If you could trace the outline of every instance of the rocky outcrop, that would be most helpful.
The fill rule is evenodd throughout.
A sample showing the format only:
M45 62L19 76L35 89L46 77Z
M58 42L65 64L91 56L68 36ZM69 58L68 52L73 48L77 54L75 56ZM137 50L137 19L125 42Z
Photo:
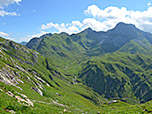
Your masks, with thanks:
M6 112L8 112L12 114L13 114L17 113L13 110L6 109Z
M22 88L16 85L20 84L19 83L17 80L17 76L16 78L14 72L10 69L9 68L5 69L7 68L2 68L2 70L0 70L0 81L6 84L14 86L19 89L22 90ZM20 81L21 81L21 80L20 79Z
M7 94L7 95L11 97L15 96L14 95L11 91L9 91L5 93Z
M20 103L27 106L34 106L33 102L25 95L17 92L12 93L11 91L6 91L8 92L5 92L5 94L11 97L13 97ZM0 91L4 91L3 89L5 88L1 89L0 87ZM15 93L15 94L14 95L14 93Z
M34 106L33 102L25 95L17 92L15 92L19 95L17 96L16 94L15 98L19 101L18 102L23 104L27 106Z
M32 87L33 90L38 93L42 96L43 96L43 92L38 88L36 87Z
M33 102L29 101L31 100L26 97L28 96L23 95L25 96L24 99L19 96L15 96L15 97L18 101L19 103L23 103L24 105L33 106L34 106ZM22 95L22 97L23 97L23 96Z

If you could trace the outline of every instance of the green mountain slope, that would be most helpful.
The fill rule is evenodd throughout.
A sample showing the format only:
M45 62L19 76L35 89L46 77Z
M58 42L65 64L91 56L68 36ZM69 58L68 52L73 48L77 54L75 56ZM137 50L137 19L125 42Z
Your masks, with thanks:
M152 98L150 97L151 93L151 66L152 44L152 34L142 31L137 28L132 24L118 23L115 28L111 29L106 32L98 32L94 31L90 28L87 29L77 34L69 35L65 33L57 34L46 34L39 38L33 39L26 45L29 48L34 49L38 51L43 55L52 59L55 65L61 72L67 76L67 78L72 80L76 78L76 79L90 87L97 92L107 98L131 98L141 102L145 102L151 100Z
M119 23L115 28L105 32L96 32L89 28L77 34L70 35L65 33L55 34L48 34L44 35L39 38L34 38L25 45L29 48L11 41L0 38L0 109L0 113L31 113L36 114L53 113L57 114L62 113L67 113L78 114L85 113L92 114L99 113L103 114L110 113L127 113L131 114L146 113L151 113L152 87L152 79L151 75L152 69L152 51L151 53L152 45L152 34L144 32L138 29L133 25L129 24ZM143 103L145 104L138 104Z
M27 45L28 48L30 48L34 49L38 51L43 55L48 58L52 59L55 62L53 63L57 63L57 66L60 66L64 67L73 61L73 62L81 60L86 57L84 48L80 47L77 43L72 41L69 35L65 33L60 33L62 34L52 34L54 35L47 34L39 38L35 38L30 41Z
M140 54L134 55L117 52L116 52L112 54L107 54L104 56L100 57L96 57L89 60L82 64L82 70L79 75L79 78L83 80L88 86L102 95L108 98L131 98L135 100L140 100L138 101L144 102L148 101L152 99L151 95L152 83L152 79L151 75L152 69L151 70L152 61L151 56L142 55Z
M36 51L28 49L24 46L11 41L0 38L0 102L0 113L7 113L11 112L22 113L27 113L27 114L31 113L35 114L54 113L85 113L83 112L93 113L98 111L100 105L107 102L106 100L102 98L95 92L88 87L80 83L76 80L72 82L67 78L57 69L52 61L48 58L41 56L41 54Z
M38 51L43 55L47 57L52 58L55 62L65 64L63 61L68 61L65 63L69 63L77 61L78 63L85 59L85 61L89 57L96 56L100 56L106 54L104 53L109 53L114 52L119 50L124 51L122 50L127 51L126 47L124 47L125 49L120 49L131 42L137 43L138 44L144 48L146 48L151 51L152 35L152 34L145 32L142 31L137 28L133 25L132 24L118 23L115 28L112 29L106 32L98 32L94 31L90 28L87 29L77 34L75 34L69 35L65 33L55 34L48 34L44 35L39 38L34 38L30 41L28 42L26 46L31 49L34 49ZM135 48L131 45L129 47ZM130 51L129 48L128 51ZM59 59L56 58L58 57Z
M128 53L133 54L141 53L142 54L151 55L152 53L152 46L150 42L146 39L141 39L143 40L132 40L128 43L126 44L117 51Z

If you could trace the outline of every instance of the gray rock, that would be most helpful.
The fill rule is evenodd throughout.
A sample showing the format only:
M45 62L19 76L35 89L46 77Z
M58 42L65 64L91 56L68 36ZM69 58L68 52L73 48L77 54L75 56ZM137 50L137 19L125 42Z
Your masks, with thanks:
M36 87L32 87L32 89L36 92L37 92L42 96L43 96L43 92L38 88Z

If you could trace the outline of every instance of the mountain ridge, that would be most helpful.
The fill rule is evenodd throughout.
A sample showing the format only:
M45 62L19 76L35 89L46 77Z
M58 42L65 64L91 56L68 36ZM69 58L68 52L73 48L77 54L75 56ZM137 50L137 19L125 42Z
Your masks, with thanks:
M61 33L57 35L60 37L60 36L69 37L73 41L79 45L86 50L89 51L89 49L93 49L98 48L102 49L105 53L117 51L120 48L134 39L141 40L145 38L146 39L151 43L152 43L152 34L142 31L135 27L135 25L129 24L127 24L120 22L114 28L109 30L106 32L101 31L99 32L94 31L90 28L88 28L83 31L79 33L70 35L66 33L64 34ZM30 45L31 42L32 44L32 41L29 41L26 46L29 48L33 48ZM43 38L48 37L53 37L51 33L51 36L47 35L42 36ZM39 42L41 42L40 39ZM56 35L55 33L54 35ZM37 41L33 41L35 42ZM34 43L36 44L38 43ZM111 47L112 45L112 49ZM33 49L35 49L34 47ZM102 53L101 54L102 56Z
M9 40L4 39L0 37L0 102L0 112L3 113L32 113L36 114L51 113L56 113L65 112L65 110L71 111L73 113L82 113L87 111L91 113L95 112L99 105L103 104L106 100L98 95L98 94L86 86L81 84L77 79L73 80L65 76L54 64L52 60L43 56L35 50L28 49L28 48L22 45Z
M100 31L100 32L93 31L91 28L88 28L83 31L79 33L70 35L66 34L54 34L51 36L45 36L41 42L47 49L43 48L39 48L39 52L44 56L52 58L55 64L58 65L59 70L61 68L63 73L67 75L71 75L72 77L77 76L79 80L80 80L85 84L90 87L101 95L105 96L107 98L111 98L118 97L120 98L127 97L144 102L151 100L152 98L142 97L147 94L144 92L139 93L139 91L143 91L141 86L145 84L141 80L143 79L139 72L148 77L148 82L144 79L146 83L147 88L146 92L150 91L151 87L151 79L147 73L149 71L150 73L150 67L148 64L144 64L145 62L147 63L147 59L151 60L150 58L152 54L152 34L140 30L131 24L127 24L120 22L112 29L105 32ZM139 79L136 83L140 89L138 90L134 89L136 88L134 81L134 76ZM138 62L132 64L133 60L128 58L136 58ZM85 64L91 60L94 61L94 65ZM112 89L108 88L111 86L107 84L109 79L111 80ZM107 56L111 56L112 61L108 62ZM28 45L31 43L35 43L30 41L26 46L29 48L32 48ZM141 66L141 64L145 65L148 69ZM131 66L127 65L126 59ZM137 55L140 54L143 58L143 59ZM95 83L97 79L100 82ZM116 65L115 61L119 61ZM110 94L107 90L111 91ZM133 66L136 68L134 70ZM120 59L121 61L116 60ZM142 55L147 55L143 56Z
M152 49L152 34L150 33L144 32L129 24L119 23L115 28L105 32L98 32L88 29L83 32L70 35L66 33L54 34L49 33L32 39L26 46L21 45L9 40L6 40L0 37L0 113L6 113L11 111L17 113L33 113L37 114L50 113L90 113L88 114L97 113L133 113L145 113L151 110L152 98ZM125 30L129 27L130 30Z

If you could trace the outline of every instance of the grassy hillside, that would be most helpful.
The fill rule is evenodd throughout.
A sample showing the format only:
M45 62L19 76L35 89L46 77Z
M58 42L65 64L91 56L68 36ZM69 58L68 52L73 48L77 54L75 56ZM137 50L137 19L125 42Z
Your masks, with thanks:
M11 41L0 38L0 77L1 105L1 112L4 113L12 111L19 113L70 113L74 114L87 113L92 114L99 113L130 113L134 114L139 113L149 113L151 112L149 104L151 104L152 97L152 80L151 76L152 68L152 51L151 53L152 45L152 34L144 32L138 29L133 25L129 24L119 23L115 28L105 32L95 32L89 28L77 34L70 35L65 33L55 34L48 34L44 35L39 38L33 38L26 46L29 48Z
M62 34L54 34L50 36L50 34L43 36L42 37L33 39L34 41L34 42L32 41L27 44L27 47L34 49L38 51L43 55L48 58L52 59L56 65L58 68L58 66L64 68L69 64L72 62L70 61L76 62L74 61L79 62L79 60L81 60L86 57L85 54L85 50L76 43L71 40L69 35L65 33L60 33Z
M90 87L101 95L107 98L115 98L119 99L124 98L130 98L139 102L144 102L148 101L152 99L151 94L152 94L151 89L152 84L151 73L151 67L152 59L151 61L152 49L152 34L144 32L140 30L133 25L132 24L118 23L116 27L106 32L96 32L89 28L77 34L69 35L65 33L55 34L48 34L41 36L43 37L33 39L26 45L28 48L35 49L40 52L44 56L52 59L55 65L66 77L68 79L72 81L72 83L81 82L86 85Z
M82 70L79 75L79 78L83 80L88 86L92 88L99 93L107 98L131 98L138 101L144 102L148 101L152 99L151 95L152 79L151 75L152 69L151 70L152 62L151 56L148 56L140 54L128 54L117 52L116 52L112 54L107 54L101 57L95 57L87 61L82 64Z
M98 32L94 31L90 28L87 29L79 33L70 35L66 33L54 34L46 34L42 36L39 38L34 38L29 41L26 46L31 49L37 50L39 52L44 56L53 60L56 66L62 69L66 69L62 71L65 72L68 70L67 67L76 66L78 67L79 64L84 61L89 59L90 58L95 56L99 56L103 55L107 53L112 53L116 51L117 51L134 54L139 53L146 54L148 55L152 53L151 51L152 47L151 42L152 44L152 34L145 32L142 31L135 27L134 25L122 23L118 23L116 27L106 32ZM71 70L67 71L73 74L73 72L70 72Z
M81 113L85 112L92 113L97 112L100 105L107 102L106 100L102 98L96 93L89 88L82 84L77 82L73 83L68 79L55 67L53 62L49 59L42 56L37 52L33 50L29 50L29 49L21 45L11 41L0 38L0 97L0 112L5 113L13 111L17 113L28 113L26 114L33 113L37 114L48 113L56 113L56 114L64 112L67 113Z

